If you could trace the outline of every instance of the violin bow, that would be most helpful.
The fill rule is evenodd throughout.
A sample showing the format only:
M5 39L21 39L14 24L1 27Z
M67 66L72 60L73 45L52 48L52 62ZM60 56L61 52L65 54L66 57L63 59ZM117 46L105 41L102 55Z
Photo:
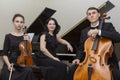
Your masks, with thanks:
M13 70L13 66L12 66L10 71L9 80L11 80L11 78Z

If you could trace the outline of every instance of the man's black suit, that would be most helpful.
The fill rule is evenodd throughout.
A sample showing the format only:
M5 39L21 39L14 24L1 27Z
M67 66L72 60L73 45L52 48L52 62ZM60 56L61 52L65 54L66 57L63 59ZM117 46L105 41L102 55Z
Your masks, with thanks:
M100 37L104 37L109 39L112 40L113 44L114 43L120 42L120 34L117 32L112 24L113 23L104 23L101 30L101 34ZM84 29L81 31L80 41L80 45L78 49L76 58L80 60L82 62L84 59L85 58L84 45L85 42L88 37L88 32L91 28L92 27L88 27ZM113 50L112 56L113 57L109 58L108 62L111 66L113 69L113 73L112 71L114 78L114 80L116 80L120 79L119 76L120 78L119 66L118 65L118 61L116 56ZM76 71L77 65L74 65L70 68L69 73L70 79L68 80L72 80L71 77L72 79L75 69Z

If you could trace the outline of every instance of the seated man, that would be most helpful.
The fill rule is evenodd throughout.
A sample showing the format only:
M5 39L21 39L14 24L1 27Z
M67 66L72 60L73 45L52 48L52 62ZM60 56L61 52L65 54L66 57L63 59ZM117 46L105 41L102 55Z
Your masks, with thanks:
M95 38L97 37L95 36L97 36L109 39L113 42L111 43L115 43L120 42L120 34L117 32L112 24L113 23L108 23L104 22L101 30L99 29L98 28L98 27L100 23L100 13L98 9L94 7L90 7L89 9L88 7L87 14L87 18L90 22L90 26L86 28L81 31L80 43L79 50L78 48L76 59L72 61L74 62L72 62L73 66L69 69L69 79L67 80L73 80L74 73L76 69L80 63L80 62L84 61L85 55L84 48L84 44L86 40L88 37ZM110 64L110 66L112 69L112 75L114 79L115 80L119 80L120 78L120 73L119 69L118 62L117 58L113 50L112 57L111 56L108 60L108 64Z

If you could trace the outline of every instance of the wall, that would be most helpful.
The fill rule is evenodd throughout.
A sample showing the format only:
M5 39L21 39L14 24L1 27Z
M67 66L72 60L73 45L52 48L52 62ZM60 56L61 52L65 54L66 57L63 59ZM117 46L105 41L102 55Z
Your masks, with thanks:
M13 28L12 23L12 18L15 13L20 13L24 15L26 20L26 24L24 25L29 26L31 24L42 11L45 7L51 8L57 10L57 12L51 17L55 17L58 21L61 26L61 30L59 34L60 35L64 34L64 32L68 31L68 30L80 21L85 17L86 17L86 12L87 8L93 6L98 7L102 4L108 0L105 0L73 0L18 0L0 0L0 32L0 36L1 40L0 45L0 50L2 49L4 38L5 34L6 34L12 31ZM110 0L114 5L115 3L115 8L112 9L108 14L110 17L111 15L111 20L110 20L114 25L119 32L120 30L119 24L120 18L120 12L119 7L120 9L120 1L118 0Z

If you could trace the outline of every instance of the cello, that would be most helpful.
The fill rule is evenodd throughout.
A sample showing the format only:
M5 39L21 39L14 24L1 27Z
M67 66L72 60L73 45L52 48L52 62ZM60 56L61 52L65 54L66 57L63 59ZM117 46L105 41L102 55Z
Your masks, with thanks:
M17 63L20 67L21 66L28 67L32 65L33 61L31 54L32 52L32 47L31 42L27 40L22 40L24 41L21 41L19 45L19 49L21 52L20 56L18 56ZM26 27L25 25L24 32L24 36L26 36Z
M78 66L74 74L74 80L112 80L111 70L108 64L107 65L108 59L108 58L112 56L113 48L113 46L112 41L106 38L101 38L103 37L96 36L96 38L94 39L90 37L88 37L88 38L85 42L84 46L84 50L86 55L84 61L79 64L82 64ZM104 21L104 19L108 19L104 17L106 17L106 14L103 14L103 18L101 19L100 24L98 28L99 29L101 29Z

